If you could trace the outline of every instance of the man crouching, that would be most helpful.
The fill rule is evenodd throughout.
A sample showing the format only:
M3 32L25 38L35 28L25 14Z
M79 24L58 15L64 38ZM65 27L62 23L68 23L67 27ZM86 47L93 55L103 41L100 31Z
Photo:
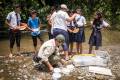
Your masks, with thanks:
M51 61L52 63L55 62L53 63L60 62L64 62L64 61L61 57L59 51L60 53L60 51L59 47L62 46L65 40L65 37L64 36L60 34L60 35L57 36L53 39L51 39L47 41L44 43L43 44L40 48L38 53L37 56L33 57L33 60L38 63L41 62L45 64L51 72L53 69L53 65L52 67Z

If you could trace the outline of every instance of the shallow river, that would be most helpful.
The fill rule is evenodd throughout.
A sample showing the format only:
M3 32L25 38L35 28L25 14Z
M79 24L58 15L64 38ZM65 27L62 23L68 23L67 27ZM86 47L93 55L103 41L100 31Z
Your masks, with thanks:
M26 33L22 34L21 45L21 53L23 53L23 57L15 57L12 59L6 58L2 56L5 56L9 54L9 43L8 38L0 39L0 80L41 80L41 78L42 76L44 80L49 80L51 79L50 74L49 75L46 71L45 73L38 71L35 69L34 68L32 60L32 53L34 50L31 36L29 35L31 34L24 34ZM111 67L112 68L114 69L113 71L118 78L120 77L119 73L120 71L120 63L119 65L120 57L119 53L120 51L118 47L119 47L119 46L115 48L116 43L117 44L120 44L120 37L117 35L120 35L120 32L112 31L103 31L103 48L104 46L107 50L107 48L112 50L112 52L110 53L113 58L111 58L115 60L111 62L113 63ZM86 42L82 45L85 45L82 47L86 50L88 49L88 45L87 43L91 32L90 30L86 30ZM74 76L70 76L63 79L61 80L77 80L78 73L74 74L72 75ZM47 33L43 33L42 37L44 40L44 41L48 40L48 38ZM16 45L14 45L14 55L17 51L16 50ZM84 73L85 72L84 69L82 69L80 70ZM115 45L111 47L106 47L111 45ZM92 80L94 80L95 79L91 79L90 78L86 80ZM119 59L119 61L115 62L116 59ZM79 73L79 76L84 75ZM38 50L39 48L39 41L38 43ZM113 68L114 66L116 67L117 65L117 68ZM114 54L112 53L116 52L116 54ZM116 57L113 56L118 56ZM99 79L96 79L95 80L97 80ZM80 79L82 80L84 79ZM104 80L103 78L102 80ZM111 80L113 80L112 78Z

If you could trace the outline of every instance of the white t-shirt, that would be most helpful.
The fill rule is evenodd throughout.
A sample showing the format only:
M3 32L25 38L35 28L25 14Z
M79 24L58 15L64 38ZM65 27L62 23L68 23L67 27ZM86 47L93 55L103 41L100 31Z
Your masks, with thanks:
M78 15L75 17L75 20L78 26L80 26L80 27L85 25L86 24L86 20L84 16Z
M10 29L16 28L15 27L17 26L17 22L20 23L21 19L20 14L17 13L18 19L17 21L17 19L15 11L8 13L7 17L5 18L10 21L10 26L11 24Z
M67 31L67 24L66 19L69 18L69 14L68 16L67 12L60 10L59 10L56 14L53 20L54 23L53 28L53 29L56 28L61 29Z

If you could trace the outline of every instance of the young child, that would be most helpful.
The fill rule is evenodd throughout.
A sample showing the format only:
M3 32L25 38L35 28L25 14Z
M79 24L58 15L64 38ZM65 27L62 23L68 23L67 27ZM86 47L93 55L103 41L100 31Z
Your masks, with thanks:
M75 33L73 33L74 27L75 29L74 21L70 21L72 22L68 22L68 26L66 27L68 27L69 39L69 49L71 51L69 51L71 55L73 52L73 44L75 41ZM68 12L70 17L71 16L73 15L73 11Z
M76 44L77 49L77 53L83 54L82 53L82 44L85 40L84 25L85 27L86 21L86 20L84 16L82 16L81 11L81 9L76 9L76 13L78 14L75 18L75 24L78 30L78 31L75 36Z
M95 46L95 50L98 50L99 48L102 44L102 38L101 29L108 26L109 24L105 22L102 18L102 16L101 12L96 12L94 20L92 24L92 28L93 28L89 41L89 54L91 54L93 46Z
M40 42L40 47L42 45L43 41L40 36L40 21L38 17L37 16L37 12L34 10L32 10L30 14L31 15L28 20L28 24L30 31L31 29L32 40L33 38L33 43L35 51L36 53L37 49L37 38L39 38Z

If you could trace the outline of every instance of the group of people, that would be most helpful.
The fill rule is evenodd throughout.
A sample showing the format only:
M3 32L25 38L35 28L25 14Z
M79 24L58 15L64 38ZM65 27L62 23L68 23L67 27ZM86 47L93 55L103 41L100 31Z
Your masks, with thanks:
M50 38L53 37L53 39L56 35L60 34L64 35L65 39L65 44L63 45L63 49L67 57L68 53L68 50L71 54L73 51L73 43L76 42L76 46L77 52L75 53L80 53L81 55L83 51L82 47L82 43L85 42L85 34L84 30L86 25L86 20L84 16L82 14L82 10L79 8L78 8L74 11L68 11L67 5L63 4L61 5L59 10L56 10L52 9L52 11L50 15L48 15L48 24L49 24L51 28L49 33ZM104 27L105 28L109 26L109 24L103 20L102 13L98 11L98 12L95 13L94 18L94 19L91 24L92 28L92 32L90 37L89 40L89 52L87 53L91 54L92 52L92 47L95 46L96 46L95 48L97 51L102 44L102 38L101 31Z
M54 62L59 61L63 63L67 60L69 60L69 54L72 54L73 50L73 43L76 42L76 53L78 53L82 54L83 49L82 48L82 43L85 42L85 36L84 29L86 24L86 20L84 16L83 17L82 12L80 8L78 8L74 11L69 11L69 10L65 4L61 4L59 10L55 10L53 7L50 13L47 17L46 19L48 23L48 30L49 40L45 42L44 41L41 37L40 30L40 26L41 22L39 18L38 16L37 18L37 13L35 10L31 10L27 25L27 29L31 31L31 35L33 40L33 44L35 49L35 52L37 52L37 37L40 41L40 44L41 46L36 56L33 57L34 61L37 62L41 62L47 65L49 70L52 71L53 69L53 67L51 63ZM19 12L20 12L20 5L15 5L14 9L15 9L14 11L9 13L7 16L6 21L6 25L7 23L10 29L9 31L10 47L10 55L11 57L13 52L13 48L15 41L16 41L18 52L20 52L20 43L21 35L20 26L22 23L20 22L21 20ZM109 24L103 20L102 15L100 12L96 12L92 25L92 32L89 41L89 52L87 53L91 54L92 52L92 47L96 45L95 49L98 50L102 43L102 38L101 31L103 28L108 26ZM62 54L62 58L61 56Z
M40 41L40 45L42 45L43 41L44 42L40 35L40 30L41 22L39 18L37 16L37 12L35 10L31 10L29 20L28 18L28 23L26 24L27 23L23 23L21 22L20 11L20 5L18 4L17 3L14 7L14 11L10 12L7 16L6 19L6 23L9 27L9 33L10 47L10 56L12 56L13 52L13 47L15 42L16 42L17 50L18 50L18 54L20 54L20 47L21 33L21 28L24 28L25 26L26 29L31 31L31 35L32 37L33 43L35 50L36 53L37 51L37 37Z

